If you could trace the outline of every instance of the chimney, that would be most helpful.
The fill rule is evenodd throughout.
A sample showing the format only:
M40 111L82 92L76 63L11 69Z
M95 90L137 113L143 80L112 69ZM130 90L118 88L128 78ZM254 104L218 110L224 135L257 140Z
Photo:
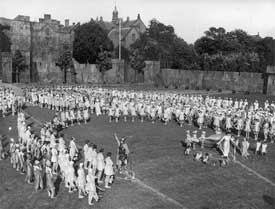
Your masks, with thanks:
M65 27L69 27L69 19L65 19Z
M75 23L73 21L72 25L75 26Z
M51 15L49 14L44 14L44 19L46 20L50 20L51 19Z
M104 17L100 16L100 22L103 22L103 18Z
M137 19L140 19L140 14L138 14Z
M131 21L130 20L129 16L127 16L127 22Z

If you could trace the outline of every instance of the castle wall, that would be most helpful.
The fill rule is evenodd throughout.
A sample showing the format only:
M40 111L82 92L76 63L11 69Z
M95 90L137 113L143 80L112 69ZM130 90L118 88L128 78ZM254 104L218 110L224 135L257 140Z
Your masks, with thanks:
M268 74L267 81L267 89L266 93L269 95L275 95L275 66L268 66L267 69L267 76Z
M239 72L209 71L198 71L186 70L164 69L160 69L156 63L152 62L148 62L144 73L145 83L149 83L158 86L163 86L168 88L191 89L200 89L207 90L205 89L218 90L226 90L245 91L263 93L264 80L261 73Z
M11 48L12 54L18 49L26 59L27 69L22 73L20 81L23 82L47 82L60 81L60 69L56 65L57 60L59 56L60 50L64 44L69 45L72 49L73 37L73 33L70 27L65 27L61 25L59 21L52 19L50 15L44 15L44 18L40 18L38 22L30 22L28 17L19 15L13 20L8 19L4 18L0 18L0 24L10 26L10 30L5 32L12 42Z
M11 83L12 81L12 57L11 53L7 52L1 52L0 55L0 72L1 70L0 76L0 80L2 80L2 82Z
M96 84L106 82L104 83L113 84L124 83L125 78L124 77L125 68L124 61L120 61L116 59L112 59L112 68L105 72L104 77L104 78L97 65L93 64L80 64L76 61L74 59L74 68L76 72L76 79L77 83L92 83Z

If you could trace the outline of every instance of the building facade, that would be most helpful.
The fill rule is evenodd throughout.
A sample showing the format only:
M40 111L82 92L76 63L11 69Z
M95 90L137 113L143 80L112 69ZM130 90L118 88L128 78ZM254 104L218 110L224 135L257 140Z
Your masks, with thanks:
M45 13L44 18L40 18L38 22L30 21L30 16L26 16L18 15L15 19L0 18L0 24L5 26L9 26L9 30L4 31L9 38L11 43L11 53L14 54L16 50L19 50L26 60L27 67L23 73L22 77L25 82L34 82L41 81L45 79L50 78L47 74L51 72L58 72L61 70L56 66L56 62L60 52L64 45L69 45L72 49L72 45L74 36L73 31L74 25L69 25L69 20L65 20L65 25L61 24L60 21L51 18L51 15Z
M113 42L115 49L119 44L119 24L121 20L121 42L122 46L128 49L130 48L131 44L133 44L139 38L141 34L145 33L146 29L146 26L142 20L140 16L140 14L138 14L136 19L132 20L131 21L129 17L127 17L125 21L121 18L119 18L119 14L117 9L115 6L115 8L112 15L112 20L108 22L109 21L104 21L102 17L100 17L99 21L97 17L97 21L108 33L108 35L109 39Z

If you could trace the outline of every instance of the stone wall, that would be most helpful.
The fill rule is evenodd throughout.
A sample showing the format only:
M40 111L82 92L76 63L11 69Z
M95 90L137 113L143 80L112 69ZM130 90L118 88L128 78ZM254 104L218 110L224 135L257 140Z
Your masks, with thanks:
M195 71L187 70L165 69L160 69L159 62L146 61L146 67L144 70L144 83L149 84L153 84L156 86L161 86L169 88L192 89L207 89L216 90L220 89L225 90L246 91L263 93L264 81L263 77L261 73L237 72L210 71Z
M2 82L11 83L12 81L12 57L11 53L7 52L3 52L1 53L0 54L0 72L1 70L0 76L0 80L2 80Z
M76 61L74 59L74 67L76 74L76 82L79 83L92 83L96 84L99 83L103 83L103 81L106 83L112 84L116 84L120 83L120 84L124 83L124 73L125 69L124 60L120 61L116 59L112 59L112 68L109 70L105 72L104 78L97 65L95 64L80 64Z
M267 69L267 88L266 93L269 95L275 95L275 66L268 66Z
M261 73L237 72L210 71L199 71L183 70L165 69L161 69L161 73L163 80L164 86L175 88L175 87L179 88L202 89L206 89L219 90L217 89L228 90L243 91L258 92L263 93L263 87L264 81Z
M162 78L160 66L160 62L158 61L145 61L146 67L145 65L144 72L144 83L149 84L154 84L161 85L163 84L162 80L163 80Z

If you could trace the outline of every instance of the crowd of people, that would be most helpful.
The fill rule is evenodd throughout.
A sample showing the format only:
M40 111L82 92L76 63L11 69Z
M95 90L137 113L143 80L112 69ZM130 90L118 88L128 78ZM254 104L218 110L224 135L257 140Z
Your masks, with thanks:
M226 98L196 95L188 95L177 93L150 91L131 91L82 86L58 86L53 88L36 88L26 89L26 98L28 102L57 111L57 116L56 120L63 124L64 128L75 123L87 122L92 114L99 116L106 113L109 117L109 122L118 122L120 119L126 122L130 119L131 123L139 119L141 123L146 120L154 123L158 120L163 122L166 126L170 122L174 121L182 127L186 123L190 125L193 124L200 128L207 127L217 130L221 129L228 132L236 132L238 136L244 135L248 141L253 136L255 141L261 140L274 142L275 136L275 103L264 102L264 107L260 107L259 103L256 99L253 104L249 104L246 99L233 101L233 98ZM263 133L263 138L259 137L259 133Z
M25 98L26 97L22 96L15 95L15 93L13 89L9 88L0 87L0 111L2 115L3 119L4 118L10 113L12 113L13 117L15 115L16 111L21 110L22 110L25 104Z
M35 105L39 105L56 111L55 122L60 124L64 127L83 122L87 123L92 114L99 116L104 114L109 116L109 122L130 121L130 122L141 121L139 122L149 121L153 123L160 121L166 125L172 122L178 123L180 127L187 125L195 125L201 130L204 128L212 128L216 133L235 133L236 137L232 136L233 140L243 157L247 158L250 155L248 151L251 143L255 144L255 153L263 155L267 154L267 147L268 143L274 143L275 137L275 105L274 101L270 102L266 100L262 108L257 100L249 104L246 99L236 99L196 95L187 95L179 93L152 91L141 91L123 90L84 86L59 86L52 88L36 88L26 89L26 97L27 101ZM191 150L188 142L202 143L195 134L191 137L187 136L186 140L187 144L185 153L190 153ZM200 139L205 138L205 134Z
M82 150L76 143L74 138L72 137L68 145L65 140L60 128L55 122L55 118L50 122L45 123L42 127L39 134L35 133L29 125L22 110L25 101L19 97L15 96L13 90L3 88L1 91L1 107L4 107L4 112L1 108L3 117L5 117L10 111L14 116L17 112L17 122L18 140L10 139L9 148L8 152L4 150L1 136L0 143L0 160L6 157L8 153L10 157L10 161L14 169L23 175L26 174L25 181L29 184L34 184L35 190L47 188L48 194L50 198L55 198L59 180L63 181L70 193L78 191L78 197L83 198L88 195L88 204L93 206L93 201L99 201L99 193L105 190L99 185L104 183L105 189L110 189L114 179L116 167L119 171L127 165L127 157L129 153L128 147L125 141L127 137L118 138L116 134L114 136L118 144L118 153L117 167L113 164L112 153L108 152L105 157L103 148L98 149L97 145L87 140Z
M108 152L105 157L103 148L98 149L96 144L94 144L89 141L86 142L81 152L80 148L76 143L74 138L72 137L68 146L62 134L58 131L53 123L47 123L41 128L40 136L36 136L29 125L27 126L24 113L20 112L18 114L18 141L11 139L9 152L10 154L10 160L13 167L22 174L26 173L25 181L30 184L34 182L35 184L35 190L47 188L49 197L54 198L56 194L56 182L58 178L61 178L70 193L78 190L78 198L84 198L87 194L89 205L93 205L93 200L98 201L99 197L98 193L105 190L99 186L104 183L106 189L110 189L114 179L114 173L115 166L113 162L111 152ZM123 144L123 139L119 140L116 135L117 141ZM43 176L45 175L46 179L46 185L44 185Z
M9 154L12 166L22 174L26 173L25 181L30 184L34 182L36 190L44 188L43 176L46 175L46 183L49 197L54 198L56 194L56 184L58 176L62 179L70 193L78 190L78 197L82 198L87 195L89 204L99 200L99 192L105 190L99 186L104 181L104 185L107 190L114 180L115 169L110 151L104 157L104 149L98 149L97 145L87 141L81 151L72 136L68 146L61 130L76 124L87 123L93 114L97 117L108 114L109 122L133 122L138 121L143 122L148 121L152 123L160 121L165 125L172 122L178 123L180 127L194 125L200 130L204 128L212 128L218 135L224 132L228 133L221 138L224 156L228 157L228 147L232 143L241 150L242 157L249 157L248 151L250 143L256 143L255 153L266 154L267 150L267 143L274 143L275 135L275 103L266 101L262 108L256 99L251 105L247 100L234 100L230 98L225 98L196 95L189 95L178 93L150 91L138 91L110 89L86 86L55 86L53 87L39 87L25 88L25 97L16 97L11 89L0 89L0 105L3 118L11 111L14 116L18 111L18 141L11 138ZM52 121L43 125L38 136L28 127L22 108L26 103L54 110L56 114ZM129 150L124 137L120 140L115 133L114 137L118 143L117 164L119 169L127 165L128 161ZM203 149L207 139L206 132L202 130L202 135L197 138L197 130L192 135L187 131L185 154L189 154L198 142ZM196 152L194 159L207 163L210 157L208 153ZM229 134L236 132L236 138ZM0 143L0 153L4 149ZM242 141L238 140L242 134Z

